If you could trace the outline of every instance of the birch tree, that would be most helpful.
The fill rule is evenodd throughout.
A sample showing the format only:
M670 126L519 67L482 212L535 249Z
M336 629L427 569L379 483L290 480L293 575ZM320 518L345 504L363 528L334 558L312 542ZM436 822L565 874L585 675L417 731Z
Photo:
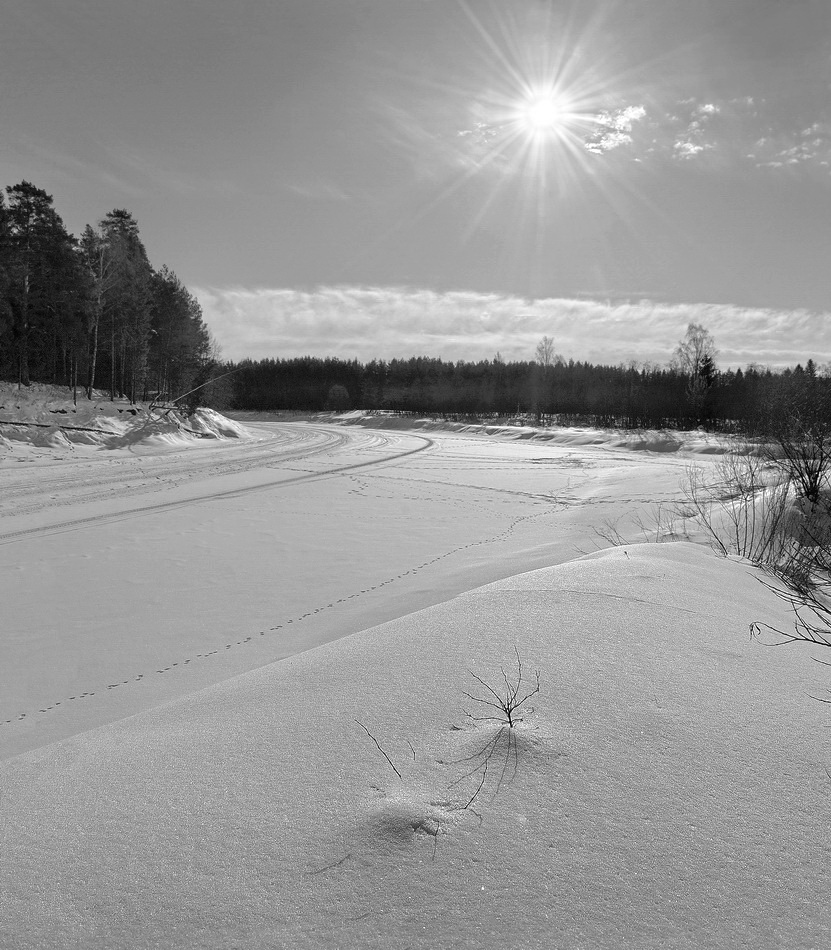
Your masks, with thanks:
M701 416L708 391L713 385L717 371L715 361L717 354L714 338L702 324L690 323L687 328L685 338L679 342L670 365L687 378L686 392L688 399L695 411L697 416Z

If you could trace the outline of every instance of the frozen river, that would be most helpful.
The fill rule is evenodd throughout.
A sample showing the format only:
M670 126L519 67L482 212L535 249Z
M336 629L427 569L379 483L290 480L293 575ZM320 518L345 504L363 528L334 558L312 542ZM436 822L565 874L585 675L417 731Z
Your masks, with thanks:
M412 432L337 425L247 421L253 440L205 441L188 448L102 450L5 459L0 476L0 758L12 755L138 712L200 688L441 601L494 580L571 559L605 544L597 535L613 522L634 535L633 518L649 523L658 507L675 501L689 456L626 449L444 431Z
M827 946L831 918L827 901L828 784L828 670L797 645L770 649L776 635L748 636L752 620L787 630L791 612L742 558L718 558L704 543L636 544L594 552L614 525L626 537L679 497L687 464L711 465L717 447L690 433L681 452L671 435L523 429L454 431L416 422L411 430L309 422L246 419L252 439L175 444L160 437L111 450L10 445L0 460L0 736L2 947L132 950L137 947L221 948L590 947L758 948ZM497 702L503 686L522 700L512 725Z

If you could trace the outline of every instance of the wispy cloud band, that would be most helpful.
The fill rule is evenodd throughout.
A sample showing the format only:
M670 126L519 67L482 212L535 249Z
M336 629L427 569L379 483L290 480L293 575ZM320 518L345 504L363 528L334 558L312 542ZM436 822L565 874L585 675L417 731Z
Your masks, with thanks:
M669 304L643 300L528 299L463 291L440 293L428 290L381 287L324 287L313 290L217 288L195 288L206 320L228 359L307 356L330 356L364 361L426 355L451 360L492 359L498 350L506 360L532 360L537 343L545 335L554 338L556 350L565 357L600 364L617 364L628 361L666 363L691 322L704 324L716 338L720 366L744 366L750 363L780 367L806 362L809 357L819 364L831 361L831 314L802 311L781 311L706 304Z

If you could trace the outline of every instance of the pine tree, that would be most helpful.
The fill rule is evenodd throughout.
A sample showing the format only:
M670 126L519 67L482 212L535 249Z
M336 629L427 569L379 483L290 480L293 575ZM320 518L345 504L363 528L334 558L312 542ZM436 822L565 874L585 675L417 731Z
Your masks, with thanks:
M56 342L60 335L60 325L73 301L74 281L77 275L73 243L60 218L52 206L52 197L26 180L17 185L7 187L8 208L5 214L5 279L5 305L10 318L11 340L15 375L20 385L29 385L33 369L42 378L54 378L56 373Z
M211 342L209 333L203 321L201 307L173 271L165 266L151 277L150 343L148 353L148 389L155 394L175 398L191 389L196 383L202 369L211 358Z
M125 209L115 209L99 222L96 230L87 225L81 240L82 253L92 284L92 302L89 325L90 349L90 365L88 390L91 394L101 362L108 363L111 399L118 393L126 394L133 402L145 385L150 325L151 287L152 270L134 218ZM108 345L105 353L102 348L102 336Z
M0 189L0 378L4 378L6 374L11 372L11 314L9 306L10 226L4 196Z

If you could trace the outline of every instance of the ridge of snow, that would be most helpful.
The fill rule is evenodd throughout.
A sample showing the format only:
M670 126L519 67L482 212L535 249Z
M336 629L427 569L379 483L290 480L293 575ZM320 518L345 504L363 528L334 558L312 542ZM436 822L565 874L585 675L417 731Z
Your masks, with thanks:
M341 413L329 412L316 413L266 412L234 410L232 416L242 421L264 421L282 419L298 419L383 430L463 433L501 439L524 440L568 446L594 446L660 453L723 454L735 450L735 442L728 437L708 432L702 429L690 431L663 429L626 430L584 426L534 426L523 424L503 424L458 422L427 417L421 418L389 412L372 413L356 410Z
M6 942L18 950L54 945L114 950L137 947L558 947L790 948L822 946L831 926L831 910L821 896L828 881L827 709L807 696L828 679L803 650L766 648L748 638L747 623L754 618L787 625L787 612L743 561L717 558L702 546L680 543L615 548L487 585L449 601L245 674L131 718L16 757L0 767L4 820L0 870ZM509 753L501 783L503 745L472 807L463 808L480 776L470 772L499 726L465 717L479 688L471 673L496 686L514 671L516 648L529 676L539 669L541 690L515 734L516 761ZM365 724L400 772L397 776L355 720Z

